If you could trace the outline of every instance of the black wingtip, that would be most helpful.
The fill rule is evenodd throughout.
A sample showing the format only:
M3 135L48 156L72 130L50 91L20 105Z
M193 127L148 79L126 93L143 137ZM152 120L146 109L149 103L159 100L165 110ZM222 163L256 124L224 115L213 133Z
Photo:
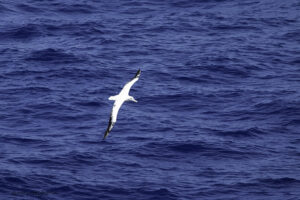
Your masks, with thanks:
M135 77L136 78L138 78L140 76L141 72L141 70L139 69L136 74Z
M105 140L109 133L110 132L105 132L104 137L103 135L103 140Z

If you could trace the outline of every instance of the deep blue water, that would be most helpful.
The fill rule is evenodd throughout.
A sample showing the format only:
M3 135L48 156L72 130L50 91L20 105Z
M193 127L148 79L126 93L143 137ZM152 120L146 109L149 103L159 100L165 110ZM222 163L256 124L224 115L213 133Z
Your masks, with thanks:
M300 200L300 15L300 2L296 0L281 1L277 0L193 0L90 1L28 0L17 1L5 0L0 3L0 200L44 199L61 200L135 199L152 200L193 200L200 199L211 200L223 199ZM124 84L131 79L140 67L142 71L140 79L132 88L131 93L139 103L126 102L121 108L116 125L106 140L102 140L108 122L112 104L108 97L117 94Z

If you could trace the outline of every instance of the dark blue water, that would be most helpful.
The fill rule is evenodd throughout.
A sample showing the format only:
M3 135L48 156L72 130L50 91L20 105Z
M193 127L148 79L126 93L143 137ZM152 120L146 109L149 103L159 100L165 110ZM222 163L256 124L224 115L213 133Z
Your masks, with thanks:
M23 0L23 1L0 1L0 200L30 200L34 199L53 200L143 199L148 200L195 200L202 199L209 200L223 199L300 200L300 4L298 0L281 1L277 0L226 0L213 0L119 1ZM112 103L107 97L117 94L124 84L131 79L140 67L142 71L140 79L132 88L131 93L139 103L126 102L120 110L117 123L106 140L101 141L108 123Z

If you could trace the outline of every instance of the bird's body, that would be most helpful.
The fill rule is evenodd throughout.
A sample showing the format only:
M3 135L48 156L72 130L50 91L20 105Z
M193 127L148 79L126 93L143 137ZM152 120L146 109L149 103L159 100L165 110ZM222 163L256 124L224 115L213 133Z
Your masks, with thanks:
M109 122L108 127L104 135L104 138L102 139L105 139L113 127L116 122L118 113L120 108L125 101L132 101L137 102L133 97L129 95L129 92L134 83L138 80L141 72L139 69L138 71L133 79L127 83L125 85L118 95L113 96L109 97L109 100L111 100L115 101L113 106Z

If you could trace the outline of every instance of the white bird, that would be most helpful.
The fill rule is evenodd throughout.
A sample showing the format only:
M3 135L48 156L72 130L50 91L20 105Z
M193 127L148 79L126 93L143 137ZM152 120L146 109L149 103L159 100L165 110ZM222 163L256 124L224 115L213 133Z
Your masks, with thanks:
M111 100L115 101L113 106L109 122L107 129L105 132L103 139L105 139L109 133L112 129L115 123L116 123L118 112L120 108L125 101L132 101L137 103L137 100L133 99L135 98L131 96L129 96L129 92L131 88L136 81L138 81L141 72L140 68L133 79L127 83L125 85L118 95L112 96L109 97L109 100Z

